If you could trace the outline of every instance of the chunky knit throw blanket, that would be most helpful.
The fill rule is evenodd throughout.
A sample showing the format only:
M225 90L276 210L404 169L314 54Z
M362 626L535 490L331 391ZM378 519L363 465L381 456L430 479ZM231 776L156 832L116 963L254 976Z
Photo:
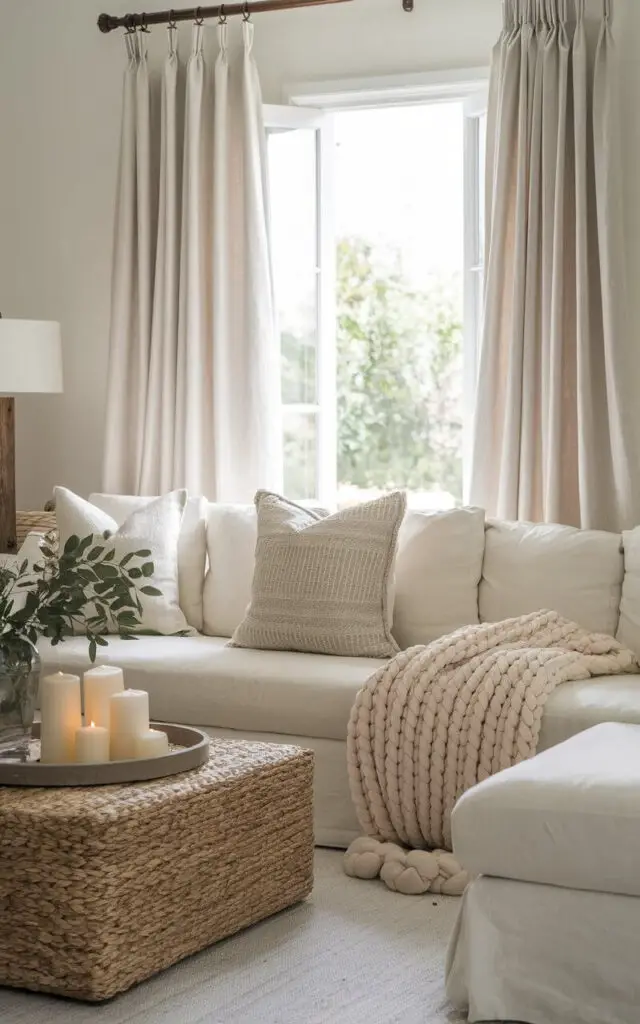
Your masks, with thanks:
M487 777L536 754L542 716L547 698L558 685L570 680L638 671L636 657L611 637L589 632L549 610L500 622L465 627L426 646L415 647L401 652L377 671L358 694L350 718L348 734L348 765L351 791L359 821L367 836L421 850L441 847L451 850L451 812L461 793Z

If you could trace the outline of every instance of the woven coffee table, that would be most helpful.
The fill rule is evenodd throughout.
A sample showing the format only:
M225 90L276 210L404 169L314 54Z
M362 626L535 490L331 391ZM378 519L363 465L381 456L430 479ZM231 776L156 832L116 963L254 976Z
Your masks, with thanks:
M313 888L312 753L295 747L230 741L213 741L208 765L173 777L144 783L81 789L38 789L0 788L0 985L38 990L90 1001L107 999L205 947L304 899Z

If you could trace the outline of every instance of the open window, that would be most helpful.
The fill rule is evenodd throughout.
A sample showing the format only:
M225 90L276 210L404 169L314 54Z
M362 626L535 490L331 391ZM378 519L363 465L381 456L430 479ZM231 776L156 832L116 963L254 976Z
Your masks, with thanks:
M478 73L455 76L406 76L400 83L341 83L307 88L290 107L266 107L275 285L282 347L285 489L293 499L314 499L329 508L354 503L395 487L406 488L415 508L447 508L462 503L474 403L483 291L483 204L486 88Z

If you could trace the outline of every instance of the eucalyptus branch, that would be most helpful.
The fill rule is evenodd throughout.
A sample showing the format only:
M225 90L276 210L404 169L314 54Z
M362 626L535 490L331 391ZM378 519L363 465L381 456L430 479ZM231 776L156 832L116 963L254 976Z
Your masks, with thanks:
M161 592L147 582L155 573L150 550L144 549L128 552L118 560L115 549L107 543L110 534L83 537L71 536L59 552L54 535L48 534L40 544L41 558L30 567L25 559L16 569L4 566L0 571L0 642L4 648L12 645L35 644L41 636L46 636L54 647L70 636L85 634L88 640L90 661L95 661L98 647L107 646L106 634L115 634L124 639L133 639L144 615L140 595L161 596Z

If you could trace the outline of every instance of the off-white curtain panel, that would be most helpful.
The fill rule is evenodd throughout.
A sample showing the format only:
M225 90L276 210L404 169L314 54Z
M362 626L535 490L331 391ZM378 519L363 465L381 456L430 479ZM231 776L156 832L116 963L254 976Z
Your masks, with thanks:
M104 479L106 491L154 495L180 486L218 501L251 501L257 488L282 486L279 369L268 230L266 145L259 80L252 52L253 24L242 23L243 47L230 53L226 23L218 26L217 35L199 24L194 26L191 52L185 69L180 65L175 30L169 29L169 51L160 77L150 74L144 34L128 35L115 229ZM217 55L211 61L208 49L217 43Z
M558 522L585 527L616 530L640 522L639 457L633 391L625 378L626 348L633 343L626 329L617 122L615 53L609 0L595 0L586 11L584 0L504 0L504 29L493 55L487 130L487 222L485 316L480 356L470 499L503 518Z

